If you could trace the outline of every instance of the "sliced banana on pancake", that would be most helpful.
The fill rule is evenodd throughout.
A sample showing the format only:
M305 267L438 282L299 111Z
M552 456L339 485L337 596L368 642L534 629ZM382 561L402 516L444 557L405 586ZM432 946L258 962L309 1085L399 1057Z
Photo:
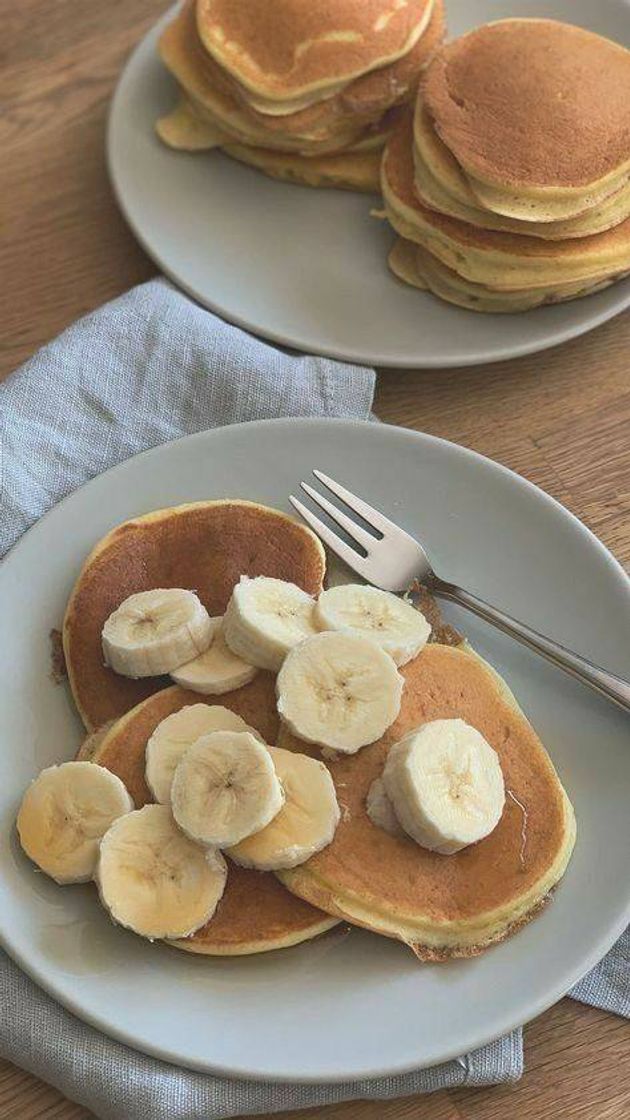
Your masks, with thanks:
M357 635L331 631L320 633L307 639L289 653L277 677L278 712L291 731L301 739L344 753L352 754L381 737L398 716L402 697L403 681L391 657L374 641Z
M403 829L424 848L448 855L482 839L491 833L501 818L505 802L505 786L499 757L483 736L474 728L460 719L439 719L425 724L396 743L389 752L383 773L385 789Z
M211 619L194 591L176 588L146 590L129 596L106 620L102 632L103 652L106 664L119 674L136 679L168 673L191 660L208 648L212 635Z
M267 826L280 811L284 803L284 794L268 748L249 732L218 731L199 739L183 756L176 768L171 790L172 809L177 824L190 838L202 844L224 847L231 846Z
M258 671L257 667L250 664L232 652L226 643L222 627L223 617L211 618L211 643L207 650L192 660L171 672L172 679L183 688L206 695L220 695L241 688L252 680Z
M331 588L322 592L316 604L315 615L316 622L320 629L356 633L373 639L390 655L398 666L402 666L418 654L426 643L432 630L424 616L409 603L388 592L369 586L348 584Z
M268 747L278 777L284 790L285 802L281 810L267 826L228 850L228 855L239 865L263 871L286 869L303 863L331 842L340 818L340 811L332 778L325 764L306 755L274 747Z
M154 730L147 743L145 755L145 779L154 798L160 803L169 804L171 799L171 787L176 768L184 753L200 738L217 731L247 731L261 740L259 733L248 725L239 715L222 706L200 703L185 706L162 720Z
M392 836L405 837L405 833L396 815L393 804L387 793L382 778L377 778L371 783L366 799L366 807L367 815L375 826L383 830Z
M44 769L28 788L21 803L17 819L17 830L22 848L38 867L60 884L86 882L93 878L98 856L99 842L115 820L134 809L133 803L122 781L115 774L89 761L73 761Z
M299 643L316 632L314 617L315 600L295 584L264 576L252 578L243 575L234 589L224 617L223 631L228 646L237 656L260 668L278 672L288 652Z
M177 828L169 807L161 805L147 805L114 823L102 840L96 878L101 900L115 922L149 939L180 938L191 935L211 919L224 892L227 876L227 867L221 852L196 845Z

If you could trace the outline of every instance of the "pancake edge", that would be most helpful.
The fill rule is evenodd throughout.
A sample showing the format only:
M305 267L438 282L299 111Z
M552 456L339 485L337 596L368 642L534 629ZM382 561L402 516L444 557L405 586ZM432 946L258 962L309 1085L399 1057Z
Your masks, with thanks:
M307 926L290 936L262 941L255 941L245 942L237 946L233 946L203 943L186 939L170 940L165 940L164 944L192 955L220 957L233 957L259 954L292 947L313 939L327 932L340 924L342 918L325 914L322 918L311 926Z
M265 82L262 86L258 85L222 51L204 26L202 18L203 12L202 5L198 3L196 11L196 21L199 38L203 46L210 56L259 102L279 103L286 106L289 102L302 101L307 98L309 103L327 99L357 78L395 62L406 55L418 42L428 27L433 13L434 0L426 0L421 17L401 47L386 55L378 58L363 69L353 70L333 78L325 77L301 86L286 86L283 90L280 75L275 75L276 82ZM256 66L259 73L264 78L262 71ZM289 89L292 95L287 96ZM309 94L315 95L310 99Z
M195 942L191 939L163 939L163 944L199 956L246 956L291 947L313 939L335 927L340 923L341 919L322 912L321 918L288 936L269 939L247 941L234 946L204 942ZM131 717L154 700L156 693L146 699L108 726L98 730L103 732L103 736L90 756L89 760L98 765L101 753L106 749L109 738L114 732L119 735ZM83 759L84 739L75 756L77 760ZM180 689L176 684L158 693Z
M69 685L74 703L85 728L90 732L98 730L89 718L78 699L79 691L76 685L74 669L70 652L70 627L73 616L74 602L84 577L90 567L107 548L116 534L126 525L145 525L162 520L167 516L180 515L192 510L229 505L245 506L251 509L263 510L288 523L293 527L299 526L315 546L321 563L320 585L323 584L326 571L326 555L322 543L315 533L296 517L260 503L241 499L209 499L209 500L179 504L175 506L169 506L130 518L112 527L93 547L82 564L67 602L62 625L62 641Z
M494 909L470 922L464 923L469 935L465 937L461 931L462 923L446 922L439 925L422 919L414 921L407 916L392 915L367 906L358 896L338 891L323 878L308 870L308 862L293 869L275 872L281 882L305 901L350 923L407 944L420 960L437 962L479 955L492 945L504 940L526 924L545 906L566 869L573 851L576 837L576 822L573 808L542 741L542 748L552 768L562 796L564 812L564 841L546 871L520 900L520 906ZM510 688L495 668L486 661L464 640L456 649L478 660L488 673L504 702L529 723Z

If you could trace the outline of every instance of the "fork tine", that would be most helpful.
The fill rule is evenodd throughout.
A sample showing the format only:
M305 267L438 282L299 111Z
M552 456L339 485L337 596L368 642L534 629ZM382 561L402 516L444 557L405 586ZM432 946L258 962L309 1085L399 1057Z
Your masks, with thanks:
M343 560L355 571L369 581L369 562L344 542L327 526L299 500L292 494L289 499L293 506L323 541Z
M374 544L378 543L377 538L365 530L325 497L308 484L301 482L301 487L311 498L318 505L330 515L331 519L343 528L351 538L368 551Z
M313 474L334 494L345 502L350 509L357 513L371 526L378 532L384 535L389 532L399 535L405 532L384 516L384 515L331 478L319 470L313 468Z

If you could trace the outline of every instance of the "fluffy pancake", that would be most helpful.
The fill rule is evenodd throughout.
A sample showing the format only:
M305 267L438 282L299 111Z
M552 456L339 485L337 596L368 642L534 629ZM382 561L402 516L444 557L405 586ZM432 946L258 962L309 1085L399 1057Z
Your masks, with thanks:
M196 29L193 0L188 0L175 19L163 32L159 45L161 57L195 107L197 116L219 128L237 142L259 147L312 153L347 148L366 127L381 119L386 110L413 95L423 68L432 56L444 33L443 2L438 0L427 31L408 55L390 66L358 79L345 88L340 94L314 106L278 118L257 112L244 100L242 88L209 57L201 45ZM158 123L158 132L168 144L169 128L168 119Z
M423 206L415 195L411 114L404 113L386 147L381 170L381 182L387 217L400 236L419 244L464 278L497 290L514 291L583 282L593 283L624 274L630 267L630 218L608 231L596 235L557 242L514 234L483 230Z
M166 27L159 40L158 49L163 62L174 76L201 118L218 127L239 142L273 148L313 152L337 150L352 142L362 132L364 121L350 118L332 108L315 107L281 118L265 117L243 104L223 76L219 67L207 58L196 34L193 3L189 0L173 22Z
M118 675L104 665L100 635L106 618L129 594L158 587L184 587L195 589L212 617L223 613L240 574L272 576L295 583L314 595L321 589L325 568L325 554L317 537L307 528L282 512L238 499L187 504L156 511L118 525L98 543L85 561L69 600L63 624L63 645L69 680L77 708L86 727L91 731L111 719L116 719L167 683L163 677L134 680Z
M529 310L542 305L556 303L589 295L606 287L620 277L609 278L592 284L580 283L553 288L506 292L497 291L465 279L444 264L436 257L413 242L398 237L388 256L388 264L392 272L404 282L422 290L427 290L446 301L469 310L488 313L511 313Z
M169 943L188 952L212 955L239 955L281 948L309 939L332 927L337 921L289 893L272 874L243 869L230 862L225 893L212 920L190 937ZM91 760L117 774L125 784L138 809L152 800L144 776L146 742L160 721L188 704L197 704L202 699L198 694L173 686L153 695L117 721L98 746ZM275 702L275 679L270 673L260 673L249 685L219 698L222 705L241 715L250 726L256 727L267 741L275 742L278 724Z
M630 171L630 51L584 29L549 20L511 19L488 24L450 43L429 66L424 84L424 101L441 138L471 179L471 187L484 206L510 216L536 220L543 213L552 218L567 217L595 204L621 186Z
M499 675L469 649L431 644L401 670L406 680L400 717L380 741L329 765L344 813L331 845L298 868L278 873L282 881L300 897L347 920L409 943L420 958L431 960L474 955L515 930L538 911L565 870L575 840L574 812L543 746ZM364 804L371 782L381 775L389 747L408 731L429 719L461 717L479 730L499 754L508 794L503 815L495 830L487 838L449 857L433 853L406 838L393 837L371 823ZM304 746L283 729L278 744L285 748L304 750Z
M324 100L298 108L293 104L269 103L263 108L253 106L251 95L231 74L221 68L204 49L198 35L194 18L195 0L188 0L177 18L180 40L196 70L211 85L236 98L248 111L252 119L263 127L294 132L323 125L344 117L361 118L369 121L377 118L389 107L408 99L416 89L421 72L431 59L444 38L445 26L443 0L434 0L426 29L411 50L394 62L360 76ZM275 116L286 119L273 121Z
M197 26L204 47L223 69L229 72L265 106L266 102L299 103L327 96L362 74L396 60L412 49L427 25L431 12L431 0L327 0L306 4L299 0L251 0L246 5L234 0L197 0Z
M295 153L284 153L225 142L223 150L238 161L258 169L273 178L312 187L343 189L367 193L379 193L381 150L371 151L351 151L315 156L305 156Z
M525 221L501 215L481 207L466 176L452 154L436 133L422 99L418 97L414 116L414 188L419 201L430 208L482 228L558 240L586 236L612 228L630 216L630 188L617 191L597 206L573 218L553 221Z
M183 98L175 109L157 122L156 129L161 139L173 149L192 152L220 147L228 154L239 161L255 168L274 178L313 187L328 187L376 194L380 187L380 165L384 134L375 132L344 152L329 155L303 156L298 153L285 153L235 143L211 125L201 120L187 101Z

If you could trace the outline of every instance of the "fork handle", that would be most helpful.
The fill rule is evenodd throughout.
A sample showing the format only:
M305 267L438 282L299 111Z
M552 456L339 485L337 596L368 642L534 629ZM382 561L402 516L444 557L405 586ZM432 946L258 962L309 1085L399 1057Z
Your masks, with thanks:
M545 658L554 665L630 712L630 682L606 670L564 647L474 595L455 585L437 579L431 582L430 589L435 595L464 607Z

